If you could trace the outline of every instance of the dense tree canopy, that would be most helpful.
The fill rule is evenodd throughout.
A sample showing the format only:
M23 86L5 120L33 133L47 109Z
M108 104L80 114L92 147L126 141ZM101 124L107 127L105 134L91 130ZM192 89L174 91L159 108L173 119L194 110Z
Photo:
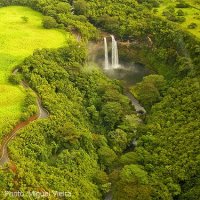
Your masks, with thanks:
M51 191L60 190L73 192L72 199L102 199L111 188L113 199L120 200L124 199L153 200L170 200L174 199L183 200L200 199L200 170L200 148L199 139L200 133L199 114L200 100L200 80L199 76L200 60L200 41L170 21L182 18L184 14L179 11L177 17L173 18L174 10L169 8L166 13L167 19L155 16L151 10L159 6L160 1L154 0L111 0L107 1L97 0L78 0L74 1L56 0L12 0L8 1L2 0L0 5L9 5L13 4L29 6L45 14L44 27L48 28L55 27L70 31L77 35L81 35L83 41L79 42L73 40L65 47L55 50L37 50L19 66L22 77L41 98L43 105L50 113L49 118L32 123L21 131L16 139L10 144L9 149L13 161L9 165L7 171L0 173L0 185L2 191L9 190L13 191L18 190L25 191L34 189ZM95 27L115 35L118 40L130 42L127 51L131 55L136 51L141 60L158 74L144 77L143 81L135 85L131 91L148 111L142 125L127 97L123 95L123 89L119 82L110 80L100 70L91 68L87 64L87 54L85 41L98 38L98 32ZM23 120L36 113L34 103L35 95L29 91L25 103L27 107ZM20 78L11 76L9 80L18 85ZM136 142L134 152L127 148L132 146L133 142ZM187 5L183 2L179 2L177 8Z

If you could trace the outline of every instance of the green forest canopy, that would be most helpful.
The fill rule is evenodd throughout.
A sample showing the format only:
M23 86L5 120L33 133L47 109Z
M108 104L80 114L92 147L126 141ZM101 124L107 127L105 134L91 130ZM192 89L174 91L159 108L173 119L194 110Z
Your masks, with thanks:
M72 199L102 199L108 191L112 190L113 199L138 199L188 200L200 198L200 155L199 134L200 126L199 122L200 90L199 77L200 47L199 40L170 20L161 18L152 13L153 9L159 7L159 1L146 1L114 0L106 2L94 0L61 1L57 0L47 1L12 1L8 4L27 5L51 17L51 22L58 22L56 26L81 35L83 44L73 41L69 42L67 47L56 50L35 50L34 55L25 60L19 67L23 77L36 92L41 96L43 104L50 113L50 118L43 120L39 120L24 128L9 147L13 162L9 164L9 170L0 174L2 190L17 190L26 191L35 189L39 190L60 190L72 192ZM118 81L111 81L99 70L85 70L87 55L84 42L98 37L98 32L95 27L113 34L120 40L128 40L137 44L129 46L129 51L137 51L137 55L160 75L145 77L143 81L132 88L132 91L148 110L144 124L140 124L127 97L123 95L123 89ZM123 153L135 137L138 144L135 150ZM148 36L153 44L148 44ZM147 91L144 97L142 90ZM1 1L7 6L7 1Z

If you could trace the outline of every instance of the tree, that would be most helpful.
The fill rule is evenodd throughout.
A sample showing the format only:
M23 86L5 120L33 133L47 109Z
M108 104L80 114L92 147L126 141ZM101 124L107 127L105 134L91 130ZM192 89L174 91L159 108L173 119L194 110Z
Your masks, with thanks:
M63 2L61 2L57 4L55 8L56 8L57 13L61 14L59 13L65 13L66 14L71 12L72 8L70 5L70 4Z
M187 8L191 6L187 3L183 1L181 1L181 2L176 4L176 8Z
M193 65L192 60L188 57L179 57L177 63L178 71L181 76L185 76L190 72L192 71L193 67Z
M117 157L114 151L108 147L105 146L101 147L98 151L99 158L99 162L104 166L107 167L111 167L113 163L117 158Z
M9 80L11 83L16 85L20 83L21 79L21 76L18 74L13 74L9 76Z
M124 133L124 131L120 129L117 129L114 131L109 132L108 136L107 136L108 138L109 146L111 146L115 152L120 153L121 153L126 149L127 145L127 135L125 131Z
M21 18L24 23L27 23L29 20L30 19L26 16L22 16Z
M163 92L165 89L166 82L163 76L159 75L150 75L145 77L144 77L142 82L139 83L131 89L133 93L136 97L147 109L150 109L152 105L160 100L163 94Z
M73 3L74 7L75 13L79 15L85 15L88 9L88 8L87 4L85 0L78 0L74 1L74 5Z
M178 16L184 16L185 15L183 11L182 10L178 10L177 13Z
M47 29L56 28L58 25L56 21L53 17L49 16L45 16L43 19L43 27Z
M147 172L141 169L142 168L138 165L130 164L132 165L127 165L123 167L123 168L119 174L119 179L114 185L114 199L121 200L150 200L151 198L151 188L148 184L148 177Z
M188 25L188 29L193 29L197 28L198 25L197 24L193 22L194 23L192 23Z
M102 108L101 115L103 118L104 123L107 129L110 130L111 130L118 125L119 125L120 122L123 114L123 109L121 105L117 102L107 102Z

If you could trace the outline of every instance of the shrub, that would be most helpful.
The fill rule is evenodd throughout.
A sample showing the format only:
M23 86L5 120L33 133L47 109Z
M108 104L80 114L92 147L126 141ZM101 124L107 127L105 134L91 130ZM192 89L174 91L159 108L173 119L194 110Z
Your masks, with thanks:
M176 8L189 8L191 6L189 4L184 2L179 2L181 3L176 4Z
M56 28L58 27L58 25L56 21L53 17L47 16L46 15L43 19L43 27L47 29Z
M197 28L197 24L196 23L192 23L188 25L189 30L190 29L194 29Z
M186 21L186 18L184 17L178 17L177 16L176 21L181 23Z
M29 18L25 16L22 16L21 18L24 23L27 23L29 20Z
M20 75L17 75L13 74L9 76L9 82L13 84L18 85L20 83L21 79Z
M183 11L182 10L178 10L177 13L178 16L184 16L185 15Z
M158 9L154 8L153 11L153 12L155 15L158 11Z
M85 0L78 0L74 2L74 7L75 13L79 15L83 15L86 14L88 8L87 3Z
M163 11L162 14L164 16L169 16L170 14L170 12L168 11Z
M153 1L152 3L153 7L154 7L158 8L160 5L161 4L157 1Z
M177 17L175 15L171 14L172 15L167 16L167 19L171 21L176 22L177 21Z

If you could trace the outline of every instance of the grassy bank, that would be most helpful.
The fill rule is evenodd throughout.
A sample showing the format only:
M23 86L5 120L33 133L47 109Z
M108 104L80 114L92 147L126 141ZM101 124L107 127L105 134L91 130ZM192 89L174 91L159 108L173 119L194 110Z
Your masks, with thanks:
M176 5L180 2L176 0L164 0L160 5L159 9L158 7L157 9L158 13L157 11L156 15L166 18L167 17L163 16L163 12L167 12L168 11L173 15L186 18L185 19L185 21L181 23L176 23L179 24L181 28L188 31L193 34L199 38L200 38L200 4L196 2L198 1L192 0L188 0L184 1L189 5L187 8L177 8ZM195 28L188 28L188 27L191 23L194 23L198 26ZM172 12L172 9L174 9L174 12ZM180 13L182 14L177 14Z
M19 118L21 114L22 110L23 101L25 96L25 90L20 86L15 86L9 83L8 79L14 67L21 62L28 56L32 54L35 49L42 48L55 48L65 45L68 36L65 34L57 30L47 30L42 27L42 20L43 16L39 13L25 7L15 6L8 7L0 8L0 137L7 131L8 127L13 125Z

